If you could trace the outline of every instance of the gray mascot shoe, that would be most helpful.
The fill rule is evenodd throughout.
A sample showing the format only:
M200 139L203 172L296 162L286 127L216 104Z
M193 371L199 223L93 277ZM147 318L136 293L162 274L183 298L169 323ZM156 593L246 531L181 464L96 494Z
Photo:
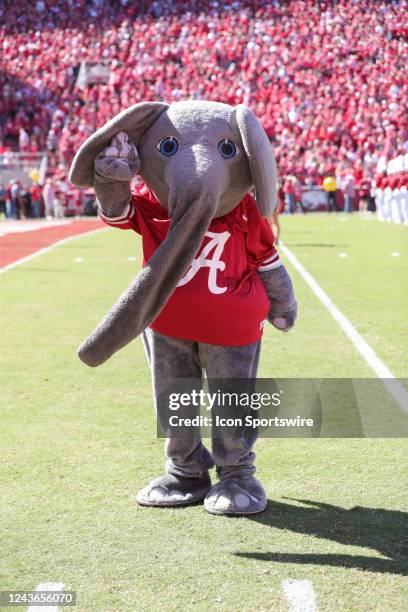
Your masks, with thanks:
M233 477L222 480L213 487L205 498L204 505L206 511L212 514L237 516L242 515L256 514L264 511L267 505L267 501L265 491L261 483L255 477L251 476L247 478Z
M199 478L194 478L182 477L172 474L166 474L156 479L151 482L137 494L136 500L138 504L145 506L166 507L183 506L188 505L203 501L203 500L211 489L211 480L207 471Z

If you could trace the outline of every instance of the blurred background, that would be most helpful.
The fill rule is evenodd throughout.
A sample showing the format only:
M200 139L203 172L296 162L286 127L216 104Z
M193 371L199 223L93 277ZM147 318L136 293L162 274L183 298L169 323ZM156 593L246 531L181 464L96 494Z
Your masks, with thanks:
M377 212L379 218L401 223L408 222L407 184L408 158L407 80L406 75L408 30L406 1L348 0L333 1L299 0L284 1L248 0L158 0L151 2L124 0L3 0L0 5L0 217L12 219L96 215L93 192L74 190L67 180L67 171L77 148L94 130L123 109L142 100L210 99L233 104L245 103L258 115L273 145L281 178L279 212L304 212L318 210Z

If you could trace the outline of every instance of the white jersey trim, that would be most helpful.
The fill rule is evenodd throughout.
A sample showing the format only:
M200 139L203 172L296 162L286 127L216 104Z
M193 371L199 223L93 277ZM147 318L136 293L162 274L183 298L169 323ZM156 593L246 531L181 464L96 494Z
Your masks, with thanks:
M98 205L98 208L100 217L104 220L105 220L109 223L122 223L122 224L126 222L133 216L135 211L134 210L131 205L131 202L129 202L125 210L121 215L114 217L110 217L104 214Z
M277 252L275 252L272 256L264 260L261 265L265 265L273 262L279 259L279 253Z
M258 271L263 272L267 271L272 270L281 266L282 266L282 263L279 258L276 261L269 264L260 266L258 269Z

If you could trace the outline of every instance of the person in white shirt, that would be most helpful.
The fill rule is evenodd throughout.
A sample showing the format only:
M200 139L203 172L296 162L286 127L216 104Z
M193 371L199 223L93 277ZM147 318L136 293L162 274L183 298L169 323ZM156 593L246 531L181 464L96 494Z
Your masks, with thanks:
M52 184L51 179L47 177L43 191L43 196L45 208L45 215L47 219L51 219L54 215L54 211L55 193Z
M356 191L355 186L355 181L354 177L351 173L346 175L344 181L343 186L344 202L344 212L352 213L353 209L353 205Z

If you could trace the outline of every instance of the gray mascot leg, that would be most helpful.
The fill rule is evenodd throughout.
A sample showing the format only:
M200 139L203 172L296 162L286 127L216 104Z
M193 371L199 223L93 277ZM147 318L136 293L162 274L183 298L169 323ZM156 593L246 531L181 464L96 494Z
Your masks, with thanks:
M215 514L238 515L253 514L263 511L266 506L266 495L261 483L253 476L255 455L252 448L256 440L256 432L252 429L232 438L217 435L217 431L213 429L212 457L202 442L199 428L189 429L189 436L167 436L166 441L166 474L154 480L137 494L138 504L150 506L178 506L192 504L205 499L205 507L208 512ZM195 342L168 337L147 328L143 338L152 373L156 414L165 432L168 422L169 390L179 379L183 379L182 392L201 389L203 367L214 389L224 389L230 379L243 379L244 388L248 390L256 376L260 350L260 342L236 347L228 347ZM220 482L212 488L208 470L215 462ZM244 417L249 409L236 406L235 417ZM192 385L187 389L188 378Z
M165 453L167 457L166 474L154 480L137 494L138 504L150 506L178 506L191 504L204 500L211 487L211 481L207 470L214 465L211 456L202 443L199 428L195 428L188 437L166 437ZM164 432L168 421L168 389L178 379L183 379L183 391L187 391L185 379L191 379L191 389L201 389L202 370L199 360L197 343L173 338L163 335L149 328L144 332L143 339L152 375L156 414Z
M266 494L262 485L254 476L255 468L254 464L255 454L252 449L257 437L257 431L251 428L235 433L234 438L217 435L217 430L213 428L212 454L220 480L209 492L204 502L205 509L211 514L240 515L255 514L263 511L267 504ZM214 383L214 388L224 388L222 379L247 379L241 383L237 381L228 390L228 381L226 381L225 391L234 391L234 386L251 393L257 372L261 345L260 341L249 345L233 347L226 347L204 344L199 344L200 359L206 370L209 381ZM240 406L234 406L234 416L245 419L245 415L250 412L248 408Z

